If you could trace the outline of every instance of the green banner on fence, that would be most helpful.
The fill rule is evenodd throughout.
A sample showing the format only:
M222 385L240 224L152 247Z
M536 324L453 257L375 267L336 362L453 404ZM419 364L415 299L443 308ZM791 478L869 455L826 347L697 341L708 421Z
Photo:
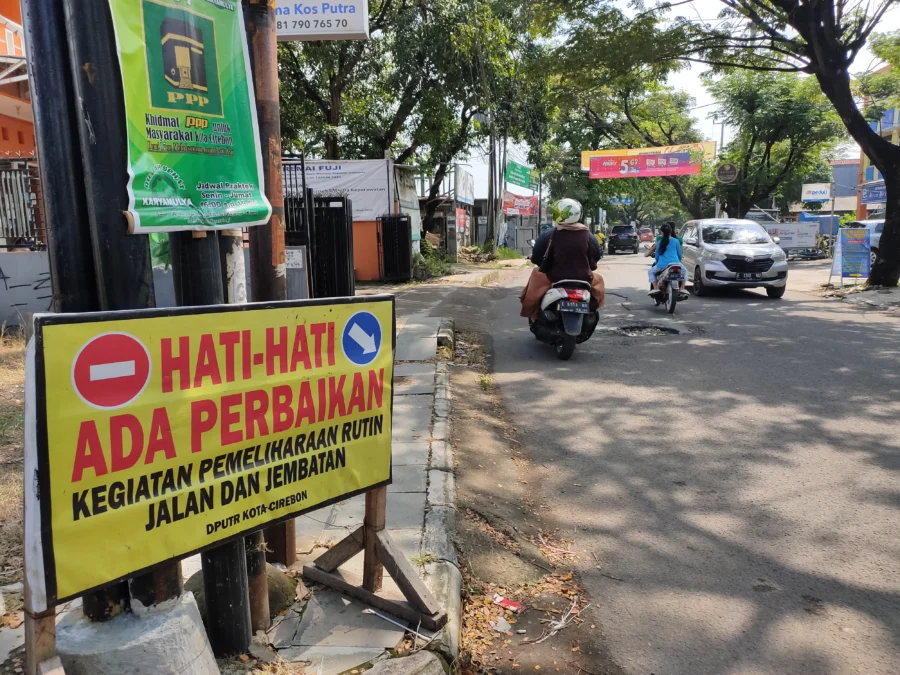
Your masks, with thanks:
M129 221L133 232L153 232L233 228L263 224L269 220L271 208L263 193L262 160L241 5L237 0L209 0L186 5L179 0L109 0L115 31L123 82L129 146Z

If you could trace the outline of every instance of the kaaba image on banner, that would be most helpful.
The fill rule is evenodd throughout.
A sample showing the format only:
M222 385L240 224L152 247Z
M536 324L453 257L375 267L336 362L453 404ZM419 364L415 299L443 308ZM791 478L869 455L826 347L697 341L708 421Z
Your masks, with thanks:
M208 90L205 59L205 48L202 29L189 23L168 17L161 24L160 35L166 80L173 86L178 88L205 92Z
M192 112L212 117L222 117L223 107L217 49L216 23L213 19L184 8L161 3L157 0L143 0L144 39L148 73L148 87L152 109Z

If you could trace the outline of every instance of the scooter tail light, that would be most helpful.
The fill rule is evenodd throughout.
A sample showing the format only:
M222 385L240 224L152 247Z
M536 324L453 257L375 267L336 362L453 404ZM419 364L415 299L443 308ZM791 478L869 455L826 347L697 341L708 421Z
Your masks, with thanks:
M576 301L583 301L588 299L588 295L587 291L582 290L578 289L566 289L566 292L568 299Z

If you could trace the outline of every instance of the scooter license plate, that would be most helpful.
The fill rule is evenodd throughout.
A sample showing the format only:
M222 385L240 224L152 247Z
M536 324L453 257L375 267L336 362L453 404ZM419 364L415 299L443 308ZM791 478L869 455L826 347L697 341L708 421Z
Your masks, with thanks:
M567 301L560 301L560 310L564 311L587 314L590 313L589 307L589 303L585 302Z
M762 280L762 273L739 273L736 275L738 280Z

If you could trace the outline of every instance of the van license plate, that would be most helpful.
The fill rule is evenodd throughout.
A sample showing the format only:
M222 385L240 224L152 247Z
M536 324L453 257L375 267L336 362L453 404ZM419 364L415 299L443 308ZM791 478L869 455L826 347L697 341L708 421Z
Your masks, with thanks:
M760 273L737 273L737 280L762 280L762 274Z

